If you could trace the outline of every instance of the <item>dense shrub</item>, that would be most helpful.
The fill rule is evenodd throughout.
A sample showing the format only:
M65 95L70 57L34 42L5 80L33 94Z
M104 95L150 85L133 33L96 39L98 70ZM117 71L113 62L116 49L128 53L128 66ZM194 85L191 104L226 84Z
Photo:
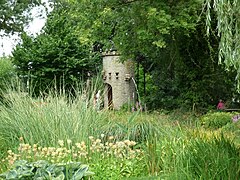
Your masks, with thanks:
M2 58L1 56L0 61L0 87L1 91L6 89L7 87L7 85L13 76L14 74L14 68L12 63L10 59L8 58Z
M201 117L200 121L200 125L206 128L208 128L217 129L222 127L229 123L233 122L232 121L231 119L233 115L232 113L224 112L213 112L215 113L210 112L212 113L207 113L207 114Z

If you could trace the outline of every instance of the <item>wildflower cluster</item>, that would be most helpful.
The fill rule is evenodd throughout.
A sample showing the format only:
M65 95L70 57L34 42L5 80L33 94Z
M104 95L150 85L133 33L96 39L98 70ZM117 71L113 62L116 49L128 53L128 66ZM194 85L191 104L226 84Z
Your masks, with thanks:
M235 122L239 121L240 117L240 114L236 114L238 115L235 115L232 117L232 121Z
M91 136L89 137L90 141L90 152L92 155L96 154L100 154L102 158L106 158L111 157L117 158L132 159L138 157L141 153L142 152L140 149L136 149L132 148L137 144L135 143L137 142L128 140L120 141L113 141L114 137L112 136L109 137L107 142L102 142L102 140L100 139L95 139L95 138Z
M74 143L70 140L65 141L61 140L58 141L58 147L42 147L37 144L30 145L24 142L21 137L20 142L18 149L18 153L14 153L12 150L8 150L8 156L2 161L6 161L11 166L16 160L25 159L29 161L46 160L52 163L59 163L69 161L75 161L88 162L92 159L96 157L103 159L106 158L110 158L131 159L136 158L140 156L142 152L140 149L136 149L132 148L136 145L136 142L128 140L114 142L114 137L109 137L107 142L102 142L102 139L95 138L92 136L90 136L88 145L85 141ZM104 135L100 136L103 138Z

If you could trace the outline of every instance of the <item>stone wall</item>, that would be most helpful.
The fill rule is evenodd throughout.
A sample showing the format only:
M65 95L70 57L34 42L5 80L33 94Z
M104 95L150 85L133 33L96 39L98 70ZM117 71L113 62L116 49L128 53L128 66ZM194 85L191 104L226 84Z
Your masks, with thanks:
M135 90L135 86L132 78L134 78L134 62L129 60L128 61L124 61L124 63L120 62L120 56L113 52L111 53L107 53L103 55L103 69L102 76L105 84L104 97L104 106L105 108L109 108L109 92L108 92L110 85L112 88L112 108L115 109L120 109L122 105L127 104L125 103L131 104L135 102L136 94Z

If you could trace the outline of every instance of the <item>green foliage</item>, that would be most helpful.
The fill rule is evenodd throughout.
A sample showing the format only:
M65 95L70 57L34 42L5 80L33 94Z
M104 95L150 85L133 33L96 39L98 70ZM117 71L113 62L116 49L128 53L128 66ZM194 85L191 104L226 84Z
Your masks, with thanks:
M6 153L9 147L9 145L7 141L1 136L0 137L0 159L4 159L4 157L5 157L7 153ZM2 163L0 165L0 173L6 170L7 168L6 164Z
M201 6L202 0L192 0L172 2L173 1L156 1L152 2L146 1L120 1L116 0L106 1L92 0L94 1L72 1L66 5L72 10L70 15L74 17L82 23L78 28L78 29L82 42L95 44L96 50L101 48L103 51L116 48L124 56L134 58L139 55L142 55L148 59L148 64L151 64L153 60L158 62L161 49L167 47L169 39L174 39L175 32L179 32L187 35L196 28L196 21L198 18L197 11Z
M29 36L25 34L22 35L22 44L17 45L17 46L13 53L14 64L18 67L18 74L26 80L32 79L30 81L34 87L34 91L38 94L45 91L47 87L55 87L58 89L63 87L67 90L75 87L81 80L85 80L89 77L88 72L90 72L91 76L96 74L100 69L100 63L101 63L99 54L92 52L92 48L91 44L87 45L82 43L79 38L78 26L82 22L76 21L76 17L72 17L67 8L56 8L49 16L42 34L41 34L35 38Z
M222 128L223 133L228 133L232 135L234 140L235 143L236 141L236 143L240 148L240 138L239 140L240 132L240 122L239 120L236 122L227 124L227 125Z
M209 112L211 113L207 113L207 114L202 116L200 120L200 125L201 125L206 128L210 128L217 129L222 127L232 122L232 118L233 114L232 113L222 112Z
M147 104L148 109L171 109L182 108L188 111L190 109L204 111L210 107L214 106L219 98L226 100L232 98L232 94L236 89L234 82L235 72L225 72L223 67L218 65L217 58L218 45L219 40L214 33L206 39L205 20L202 16L202 4L204 0L158 1L151 2L147 1L121 1L115 0L107 1L94 0L90 1L57 1L55 8L48 18L46 26L40 36L33 38L23 35L23 44L18 46L13 54L15 63L19 68L19 74L27 79L31 76L35 78L32 82L39 91L43 91L50 84L54 84L53 81L59 86L63 84L68 87L73 86L80 78L86 79L88 71L97 72L99 69L101 61L98 53L107 50L117 49L121 53L122 59L133 58L139 65L139 75L136 79L143 102ZM209 44L213 44L211 49L209 49Z
M201 179L239 179L240 175L239 169L240 161L239 150L234 144L234 143L227 139L223 136L213 138L208 141L203 140L199 139L192 140L189 145L185 150L183 161L184 168L182 170L192 175L192 179L196 179L200 178Z
M13 66L12 62L10 58L9 58L4 57L0 58L0 89L3 91L7 89L7 85L12 81L10 80L14 77L15 73L15 70Z
M148 28L154 31L155 25L160 24L170 29L168 35L158 34L165 42L165 46L161 48L151 45L142 40L140 45L133 49L138 42L137 34L129 43L126 38L126 43L121 46L129 45L122 54L131 56L136 60L138 67L136 74L136 79L141 99L147 104L148 109L161 108L168 109L174 109L181 108L189 111L190 109L195 110L204 111L215 106L219 98L223 98L227 100L232 98L232 94L237 90L234 83L236 73L232 71L226 72L223 66L220 66L216 60L218 48L217 46L219 39L213 34L207 38L205 35L205 20L202 16L198 16L201 12L201 8L197 7L201 1L190 7L182 2L171 5L167 3L163 7L165 13L162 17L168 16L168 9L165 10L164 8L169 6L178 12L179 9L184 9L184 12L171 14L171 21L176 21L175 26L168 26L168 23L164 24L158 22L154 25L148 26L141 26L136 28ZM148 6L147 3L145 5L151 9L149 15L161 13L159 9L154 7L155 3ZM150 18L146 15L146 20L139 21L147 24ZM214 44L210 50L209 43ZM129 46L133 41L135 44ZM183 24L176 24L181 21ZM133 3L133 7L138 6ZM134 35L133 31L130 35ZM123 37L121 40L124 41Z
M240 8L240 4L239 0L205 0L206 10L206 17L207 35L208 35L212 32L214 32L213 28L217 29L217 34L220 38L219 49L218 59L220 64L223 63L226 65L226 69L230 69L232 68L236 70L237 71L237 75L236 79L238 83L238 89L240 85L239 80L239 69L240 53L239 49L240 41L240 35L239 31L240 27L240 21L239 16ZM215 18L217 19L217 23L216 24L212 22ZM211 26L213 27L212 29Z
M240 121L239 120L236 122L230 123L225 126L224 126L222 130L227 131L234 132L239 134L240 132L240 128L239 130L240 126Z
M94 179L117 179L127 177L136 177L141 175L145 173L144 164L141 150L135 148L136 142L126 139L123 141L115 141L112 136L106 137L109 139L104 139L105 135L102 133L100 137L95 139L93 136L89 136L88 141L74 142L69 139L65 140L59 140L59 144L57 148L57 146L45 147L39 146L36 144L31 145L24 143L24 139L22 137L18 147L16 151L8 150L8 154L2 161L7 163L11 166L15 162L22 159L26 159L30 162L40 160L44 160L50 162L80 162L87 163L95 173Z
M11 58L1 57L0 58L0 101L1 103L4 102L4 92L5 94L7 90L15 80L16 76L16 70L13 65L12 60Z
M105 115L96 111L93 107L93 95L91 89L83 90L75 93L75 97L73 98L62 91L62 94L52 92L46 98L46 96L35 99L30 96L26 93L19 91L10 91L4 95L7 103L0 105L0 135L8 142L11 147L18 143L18 138L22 137L27 140L29 144L38 143L42 145L56 145L59 139L72 139L75 141L82 139L86 139L91 134L99 133L95 129L95 123L97 122L102 125L108 123Z
M135 159L120 161L114 158L110 159L108 159L104 160L104 159L100 162L94 163L92 168L93 170L96 174L97 175L93 178L99 180L104 179L110 179L115 180L122 179L135 178L137 179L142 176L147 175L146 169L145 165L143 161L138 159Z
M139 143L145 142L151 137L155 134L158 134L159 131L158 126L161 126L161 123L155 122L156 115L152 115L146 114L139 112L132 112L134 113L127 112L121 111L123 112L112 112L108 114L108 118L112 120L107 124L101 128L101 132L105 134L110 136L114 136L116 140L130 139L135 141ZM164 119L163 122L165 122Z
M151 88L151 90L146 92L147 98L148 106L153 107L157 107L171 109L181 108L188 111L191 110L206 111L210 108L215 107L219 98L224 98L224 100L231 100L236 90L235 83L234 84L236 72L230 71L225 71L223 66L219 65L215 59L217 59L217 46L214 46L210 51L209 49L208 40L214 44L218 44L218 40L212 35L207 39L204 37L205 29L203 20L201 20L196 27L198 29L186 36L176 33L174 41L170 40L168 42L168 46L160 52L161 56L161 61L155 61L153 65L146 66L146 70L149 66L151 69L146 73L152 76L153 81L146 81L146 86Z
M196 131L195 127L187 123L188 119L195 118L189 114L181 115L177 111L170 116L164 113L133 113L120 111L112 111L108 112L102 111L97 112L91 108L90 100L85 103L84 96L79 96L77 101L67 100L67 97L52 96L38 101L30 97L23 96L19 94L7 94L12 103L7 106L1 106L0 117L0 136L7 142L6 147L1 149L12 149L2 160L3 164L14 162L16 158L29 160L35 162L37 158L46 159L50 162L68 162L69 160L88 164L92 171L95 172L94 179L128 179L126 178L147 179L153 178L160 179L211 179L211 177L228 179L239 179L239 152L234 143L224 137L215 135L214 131L204 129L200 132L189 134L189 131ZM139 143L132 145L128 144L135 138ZM23 137L20 144L18 139L21 135ZM228 138L230 131L225 131ZM89 137L89 134L100 138ZM62 140L60 145L59 140Z
M34 7L41 4L41 1L39 0L25 1L15 1L1 0L0 3L0 20L1 18L0 25L0 30L1 30L6 33L21 32L23 31L24 24L29 21L30 16L26 16L26 12L28 12Z
M72 162L55 164L51 164L46 161L40 160L41 161L32 162L28 162L25 160L20 160L15 162L12 168L8 171L4 173L0 174L0 178L1 177L7 180L14 179L44 179L48 180L52 179L65 180L65 179L78 180L82 179L86 176L92 175L95 174L89 171L88 170L88 166L83 164L79 162Z

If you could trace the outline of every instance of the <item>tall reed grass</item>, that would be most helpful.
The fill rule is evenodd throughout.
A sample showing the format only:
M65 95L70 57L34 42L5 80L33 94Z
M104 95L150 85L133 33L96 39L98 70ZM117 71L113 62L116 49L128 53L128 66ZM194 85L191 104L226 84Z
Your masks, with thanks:
M93 86L90 90L82 89L80 93L76 92L74 97L68 95L61 90L61 93L51 92L46 96L42 96L37 98L34 98L27 93L22 91L21 89L14 90L10 89L5 95L4 103L0 107L0 136L6 140L11 145L15 144L18 141L19 137L23 137L28 143L32 144L37 143L42 145L51 146L56 145L59 139L71 139L74 141L79 141L87 138L91 135L95 135L99 132L95 131L103 125L107 123L107 119L104 113L98 112L93 106L93 98L95 90Z
M183 169L195 179L197 178L202 179L240 179L240 151L231 140L227 139L222 133L220 136L207 140L199 138L199 139L190 140L182 160L183 164Z

